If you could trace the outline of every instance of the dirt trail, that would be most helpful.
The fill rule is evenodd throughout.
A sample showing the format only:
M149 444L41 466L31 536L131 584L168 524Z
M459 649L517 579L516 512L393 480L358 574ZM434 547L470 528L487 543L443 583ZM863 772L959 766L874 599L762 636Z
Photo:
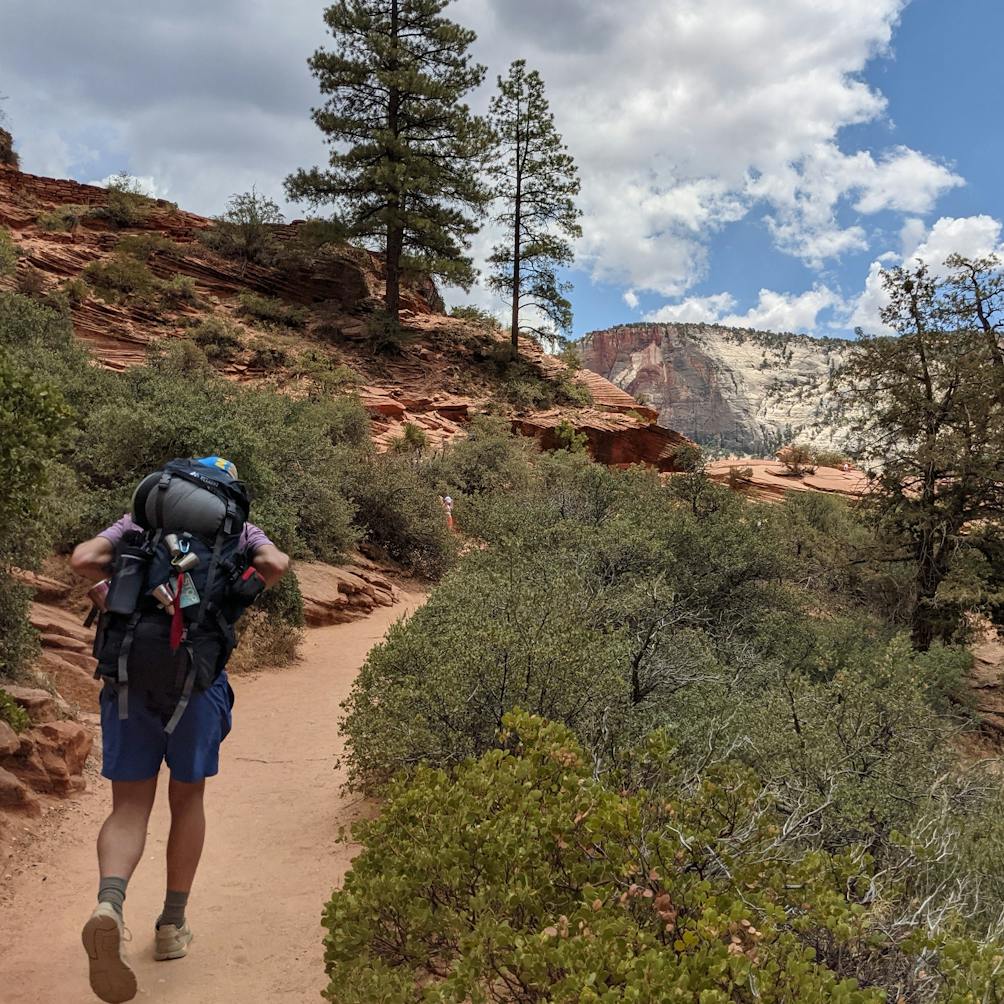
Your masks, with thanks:
M359 818L367 806L339 792L343 778L333 764L343 745L335 729L340 705L367 653L395 620L418 607L422 597L404 594L402 604L380 609L365 620L310 631L304 645L302 662L290 669L235 679L234 729L223 745L221 773L207 785L208 838L188 913L196 936L189 958L160 964L152 960L153 924L162 900L167 829L166 776L163 772L144 857L130 884L124 915L133 935L128 954L141 985L136 1000L172 1004L316 1002L324 985L320 917L323 903L346 871L353 849L336 841L340 827ZM33 863L6 888L0 915L0 1001L6 1004L81 1004L95 1000L88 988L86 961L79 936L96 894L95 836L110 803L108 785L96 778L85 795L68 807L55 832L32 852Z

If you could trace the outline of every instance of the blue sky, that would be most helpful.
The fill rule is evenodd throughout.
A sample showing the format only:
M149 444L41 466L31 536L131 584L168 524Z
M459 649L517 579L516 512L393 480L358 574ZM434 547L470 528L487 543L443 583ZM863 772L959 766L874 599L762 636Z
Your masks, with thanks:
M482 111L511 59L524 58L543 75L558 125L581 170L584 233L572 278L576 334L628 320L706 321L847 335L858 323L875 331L882 302L879 268L919 254L933 264L949 252L984 253L999 248L1004 196L997 183L1004 140L997 118L999 40L1004 34L1004 4L997 0L523 0L455 0L447 11L479 34L474 53L488 68L487 82L471 103ZM283 201L283 178L297 168L324 162L324 145L308 114L319 97L305 58L325 41L320 0L214 0L174 0L168 13L127 0L85 5L69 0L6 0L0 44L0 92L26 171L93 182L124 169L185 208L208 215L219 212L230 195L252 187ZM448 289L447 300L503 309L482 286L469 293ZM495 239L490 225L474 243L475 259L483 260ZM286 205L291 219L305 208Z

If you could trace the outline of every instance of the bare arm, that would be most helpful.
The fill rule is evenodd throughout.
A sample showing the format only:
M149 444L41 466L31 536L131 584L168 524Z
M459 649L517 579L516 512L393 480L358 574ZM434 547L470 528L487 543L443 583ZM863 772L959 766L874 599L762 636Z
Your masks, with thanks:
M70 561L72 569L81 576L93 581L98 581L105 578L111 574L114 554L114 546L107 538L99 536L85 541L77 546L73 552Z
M252 564L265 580L266 586L270 587L276 583L285 575L289 568L290 560L288 556L273 544L264 544L255 550L252 560Z

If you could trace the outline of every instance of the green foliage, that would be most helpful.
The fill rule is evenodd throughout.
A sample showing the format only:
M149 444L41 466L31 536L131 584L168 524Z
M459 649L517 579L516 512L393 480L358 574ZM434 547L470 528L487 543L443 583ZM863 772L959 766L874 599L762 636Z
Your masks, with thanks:
M104 204L90 208L88 215L95 218L102 219L116 227L120 228L137 226L146 220L150 213L153 201L143 191L138 181L122 171L107 186L107 194Z
M210 361L228 362L243 350L244 344L242 333L238 328L223 317L213 315L199 319L190 329L190 338L205 354Z
M90 262L82 272L84 278L101 298L113 303L132 302L150 305L156 303L162 284L143 261L126 253L117 252L111 256Z
M891 924L887 900L899 890L860 853L792 849L774 821L775 799L765 794L756 775L737 764L723 763L695 778L674 766L672 748L662 739L647 744L646 761L663 778L658 791L625 788L596 775L590 756L566 729L520 713L503 720L502 746L449 772L421 767L390 785L382 816L357 825L354 835L365 846L324 912L327 1000L348 1004L372 1001L588 1002L613 1001L804 1004L879 1004L898 992L902 1000L959 1002L998 999L1004 988L999 969L1001 946L925 929L920 919Z
M402 275L409 272L437 275L452 284L469 288L475 273L466 251L470 235L477 230L472 216L483 207L487 195L479 179L479 168L490 152L489 130L461 101L484 80L484 67L472 64L467 53L476 36L442 16L448 0L415 0L404 5L395 0L340 0L325 9L325 21L334 41L333 49L319 49L308 61L326 100L312 115L331 147L328 167L298 171L286 180L289 198L334 206L337 228L348 238L381 248L386 263L385 342L393 346L399 335L399 297Z
M427 467L399 454L388 454L378 460L361 452L343 453L343 489L356 508L355 521L364 531L367 541L393 560L399 562L417 574L437 580L451 567L457 556L456 536L447 528Z
M579 433L569 420L563 419L556 428L556 441L559 449L574 453L585 453L588 448L588 436L584 433Z
M793 443L778 451L777 456L785 468L785 473L795 477L801 477L807 474L815 473L818 461L813 450L805 444Z
M15 273L18 259L18 253L17 246L12 237L10 231L0 226L0 277L13 275Z
M36 220L37 224L44 230L52 232L67 232L75 229L88 214L88 207L80 205L72 205L68 204L59 206L52 210L39 215Z
M475 305L460 305L452 307L449 316L470 322L477 327L490 332L502 332L502 325L498 318L489 311Z
M12 727L15 732L21 732L30 727L31 721L28 713L13 700L7 692L0 688L0 721L4 721Z
M157 232L142 233L125 235L117 241L115 251L123 255L128 255L146 264L155 254L160 254L170 257L177 257L184 253L183 246Z
M396 452L421 454L428 447L428 435L421 427L411 422L405 422L401 435L393 441L392 447Z
M982 605L994 610L986 552L1004 543L1004 354L999 343L999 329L1004 313L1004 270L998 258L972 260L954 256L948 278L934 279L923 265L883 272L883 281L889 300L882 319L899 337L860 337L842 376L844 402L856 418L854 432L863 445L863 458L874 462L879 471L865 500L878 526L896 542L899 555L912 574L911 628L915 646L927 649L937 637L949 641L966 635L966 610ZM968 536L973 525L985 527L984 548L975 555ZM968 588L959 592L962 578L968 578Z
M259 195L253 187L250 192L232 195L228 202L224 213L215 219L213 227L199 233L200 240L209 248L224 257L248 264L266 265L270 263L276 249L273 229L285 221L277 204L270 197Z
M18 273L16 286L19 293L31 297L39 297L45 292L45 281L42 272L33 266L28 265Z
M262 296L248 292L239 294L239 313L250 318L283 328L304 329L310 314L307 309L286 303L281 300Z
M265 338L256 338L250 344L250 355L248 361L249 368L267 370L274 370L288 366L291 361L291 356L288 350L276 341Z
M17 678L37 647L27 617L30 592L12 579L13 568L36 568L51 539L52 530L45 516L50 493L50 466L70 417L66 405L53 384L34 375L35 371L19 364L0 339L0 468L5 473L0 481L0 678ZM0 294L0 324L7 305L13 306L25 323L48 324L50 312L12 294Z
M13 139L11 133L0 125L0 163L18 170L20 163L20 159L13 147Z
M60 288L65 295L69 305L76 306L84 302L89 294L89 289L86 283L78 277L74 277L65 281Z
M199 301L195 281L191 276L176 274L161 287L161 298L166 308L172 308L184 305L196 305Z
M491 103L490 121L500 143L500 156L488 168L493 184L493 199L500 204L495 219L502 229L503 239L491 251L489 287L506 296L511 304L511 350L514 359L518 354L520 330L529 330L550 341L572 329L572 308L567 296L571 284L558 280L558 270L574 261L573 241L581 236L580 213L574 201L580 190L577 169L554 126L554 119L544 93L544 83L537 70L527 71L525 60L514 61L506 79L498 78L499 92ZM525 324L520 318L525 310L545 318L549 326L545 329Z

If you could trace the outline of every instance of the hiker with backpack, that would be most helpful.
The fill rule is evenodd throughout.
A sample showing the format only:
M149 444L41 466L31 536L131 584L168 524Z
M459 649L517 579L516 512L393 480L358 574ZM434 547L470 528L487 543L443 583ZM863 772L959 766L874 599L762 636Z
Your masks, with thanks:
M112 782L113 808L98 836L99 883L98 904L83 928L82 939L89 958L91 988L104 1002L126 1002L137 994L137 981L122 952L124 902L127 884L142 855L162 761L169 766L170 833L167 848L167 890L163 909L155 925L154 958L161 961L185 957L193 935L184 912L202 850L205 834L204 781L218 772L219 745L230 731L234 696L224 667L236 643L234 626L243 611L287 572L289 560L249 518L249 497L232 463L216 456L173 460L138 484L129 514L75 549L70 562L76 572L99 583L91 591L98 623L94 652L99 664L95 675L105 683L100 698L103 750L102 774Z

